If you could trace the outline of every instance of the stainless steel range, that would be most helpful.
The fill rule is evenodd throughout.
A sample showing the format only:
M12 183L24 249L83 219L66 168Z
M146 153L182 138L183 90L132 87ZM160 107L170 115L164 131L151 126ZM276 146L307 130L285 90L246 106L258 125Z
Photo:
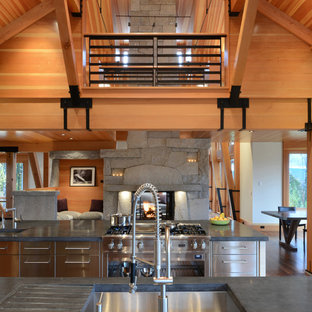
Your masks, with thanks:
M208 254L209 240L204 230L199 224L189 223L173 223L170 230L171 236L171 270L172 276L208 276L208 264L209 259ZM103 277L129 276L129 266L131 254L131 244L132 240L131 233L131 226L123 227L111 227L103 238ZM154 243L155 223L136 223L136 251L137 257L153 262L154 260ZM153 269L150 265L140 263L137 272L138 276L153 276ZM164 237L162 237L162 250L165 251L164 242ZM163 234L164 228L161 228ZM165 260L165 254L162 259Z

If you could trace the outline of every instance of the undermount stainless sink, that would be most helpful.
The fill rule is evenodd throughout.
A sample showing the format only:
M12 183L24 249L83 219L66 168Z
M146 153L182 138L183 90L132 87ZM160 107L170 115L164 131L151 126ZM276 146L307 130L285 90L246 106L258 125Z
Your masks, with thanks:
M0 233L18 233L22 232L26 230L25 228L0 228Z
M239 312L246 311L236 303L237 301L229 291L225 290L206 290L201 291L167 291L168 301L168 312ZM146 292L142 291L131 294L127 292L92 292L89 297L87 302L82 312L95 312L99 311L104 312L158 312L158 300L159 291ZM101 310L96 308L98 303L101 303Z

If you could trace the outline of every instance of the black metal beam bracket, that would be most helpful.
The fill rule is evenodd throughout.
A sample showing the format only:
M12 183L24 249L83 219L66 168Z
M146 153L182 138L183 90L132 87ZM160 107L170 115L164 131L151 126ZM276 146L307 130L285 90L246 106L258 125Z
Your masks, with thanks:
M86 129L90 131L90 116L89 109L92 108L92 98L81 98L80 96L79 87L76 85L72 86L69 86L69 92L71 96L70 98L61 98L60 101L61 108L64 109L64 130L69 130L67 126L67 109L72 108L85 108L86 110Z
M220 126L219 130L223 130L224 128L224 109L227 108L241 108L242 110L242 128L239 130L245 130L246 128L246 108L249 108L249 98L239 98L239 96L241 92L241 86L232 86L231 89L230 97L228 98L218 98L217 101L217 106L220 110Z

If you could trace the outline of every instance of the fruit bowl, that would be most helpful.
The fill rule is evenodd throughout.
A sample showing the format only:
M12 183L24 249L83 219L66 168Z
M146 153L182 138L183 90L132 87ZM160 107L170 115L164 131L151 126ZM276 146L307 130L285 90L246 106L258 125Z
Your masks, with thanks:
M210 223L214 225L226 225L230 223L230 219L224 220L214 220L210 219Z

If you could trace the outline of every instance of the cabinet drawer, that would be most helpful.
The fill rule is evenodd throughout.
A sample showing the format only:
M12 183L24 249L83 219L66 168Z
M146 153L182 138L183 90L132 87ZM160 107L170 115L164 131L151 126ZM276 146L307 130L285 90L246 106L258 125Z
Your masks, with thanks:
M217 277L218 276L256 276L257 272L256 267L256 255L213 255L213 276Z
M40 255L42 254L36 255L31 254L27 255L21 255L21 277L54 277L54 255Z
M100 277L100 271L99 264L100 266L99 256L85 255L79 255L72 254L68 255L56 255L56 277Z
M213 253L214 255L219 254L256 254L256 242L244 241L224 241L220 242L213 242Z
M19 255L0 255L0 276L3 277L18 277L19 275Z
M56 253L57 255L78 254L99 255L99 242L78 241L78 242L71 241L69 242L56 242Z
M0 244L0 255L4 254L17 255L19 254L19 243L17 242L9 242L1 241Z
M54 254L54 242L22 242L21 245L21 254L24 255L41 255L39 254L46 255L50 255Z

